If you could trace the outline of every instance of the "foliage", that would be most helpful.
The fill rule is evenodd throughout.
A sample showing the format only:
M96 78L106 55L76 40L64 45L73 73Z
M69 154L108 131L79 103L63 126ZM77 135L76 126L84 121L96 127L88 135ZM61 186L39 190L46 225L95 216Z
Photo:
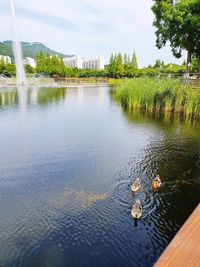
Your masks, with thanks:
M116 67L115 74L116 78L118 78L124 75L124 66L121 53L119 53L116 58Z
M63 59L56 56L55 55L51 56L47 53L46 55L41 52L40 53L36 58L36 67L35 72L40 73L47 74L51 76L52 77L72 77L79 78L100 77L107 77L108 73L107 74L106 70L86 69L82 70L77 68L66 68L64 64Z
M133 70L137 70L138 68L137 60L135 50L134 52L131 63L132 67Z
M61 57L59 58L55 55L50 56L49 54L43 54L41 51L40 54L36 56L36 70L34 70L38 73L46 73L50 75L50 76L57 75L64 77L66 76L66 68L64 64L63 60Z
M177 114L184 116L190 119L200 119L200 91L189 86L184 85L178 80L168 80L164 79L159 81L153 78L134 78L136 79L122 80L118 80L116 87L112 87L111 93L115 100L119 101L123 107L132 110L141 110L148 113L148 112L163 113L172 115ZM111 80L111 84L114 84L115 82Z
M16 75L16 71L15 66L14 64L7 64L3 62L5 61L1 60L0 63L0 74L2 74L8 77L11 77Z
M191 67L191 72L195 73L199 72L200 74L200 58L194 58L196 57L192 58Z
M135 51L132 58L132 60L130 60L130 56L126 54L122 55L121 53L115 54L111 54L110 60L107 69L108 76L114 78L128 77L132 77L137 76L137 72L138 68L136 55Z
M152 10L155 16L155 19L153 25L157 28L156 33L156 44L159 49L166 45L166 42L169 41L172 49L173 55L180 58L183 50L188 50L188 55L187 64L191 62L192 55L198 58L200 57L200 0L165 0L154 0L154 5L152 6Z
M28 73L33 74L34 72L34 68L31 66L27 64L25 64L24 69L25 67L25 72Z
M161 69L159 68L164 68L165 66L165 65L164 61L162 61L159 59L157 59L156 62L153 67L156 68Z

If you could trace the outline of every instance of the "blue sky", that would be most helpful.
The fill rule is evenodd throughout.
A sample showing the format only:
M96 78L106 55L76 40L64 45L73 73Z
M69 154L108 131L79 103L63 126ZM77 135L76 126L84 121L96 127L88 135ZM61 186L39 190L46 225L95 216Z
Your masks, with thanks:
M153 19L153 15L151 10L152 0L72 0L33 0L14 0L16 11L18 32L20 40L32 42L37 41L43 43L52 49L67 54L76 54L84 57L103 56L107 62L111 53L119 53L117 52L132 54L135 49L137 56L140 68L154 63L158 57L166 62L170 62L181 63L183 59L176 60L172 55L169 46L159 51L155 46L155 30L152 25ZM0 0L0 41L12 39L12 35L9 0Z

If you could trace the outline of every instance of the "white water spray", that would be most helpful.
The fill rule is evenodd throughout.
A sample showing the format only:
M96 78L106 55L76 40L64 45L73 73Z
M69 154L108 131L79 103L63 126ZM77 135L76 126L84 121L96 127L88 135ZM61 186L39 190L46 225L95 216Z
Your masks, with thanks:
M11 14L12 19L13 37L14 37L13 42L13 49L15 60L16 72L17 84L18 86L22 86L27 84L26 76L25 74L23 62L22 55L21 43L19 41L17 31L16 22L15 9L13 0L10 0Z

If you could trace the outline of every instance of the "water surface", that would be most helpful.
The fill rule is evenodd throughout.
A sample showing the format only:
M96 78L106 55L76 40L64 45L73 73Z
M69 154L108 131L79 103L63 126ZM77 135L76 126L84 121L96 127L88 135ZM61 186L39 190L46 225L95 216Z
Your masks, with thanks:
M23 106L20 102L15 89L1 89L0 94L0 204L0 266L35 266L39 267L52 266L152 266L167 245L199 202L200 198L200 130L198 123L188 123L174 119L169 119L125 112L110 99L108 87L81 87L72 89L52 88L33 88L28 91ZM135 223L129 212L137 197L140 199L144 210L142 219ZM142 190L135 196L130 191L131 182L140 177L142 184ZM155 192L151 189L151 180L159 173L163 182L161 189Z

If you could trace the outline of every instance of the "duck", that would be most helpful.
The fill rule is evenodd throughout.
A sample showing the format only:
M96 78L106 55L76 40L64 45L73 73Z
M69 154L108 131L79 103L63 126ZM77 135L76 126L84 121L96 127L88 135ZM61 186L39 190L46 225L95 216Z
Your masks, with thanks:
M138 192L140 189L141 184L139 178L137 178L137 180L133 182L131 186L131 190L134 192Z
M138 198L132 208L131 213L132 217L136 219L139 219L142 215L142 207L139 199Z
M157 176L153 179L152 183L152 187L153 189L157 189L160 188L161 184L161 182L160 175L155 175Z

